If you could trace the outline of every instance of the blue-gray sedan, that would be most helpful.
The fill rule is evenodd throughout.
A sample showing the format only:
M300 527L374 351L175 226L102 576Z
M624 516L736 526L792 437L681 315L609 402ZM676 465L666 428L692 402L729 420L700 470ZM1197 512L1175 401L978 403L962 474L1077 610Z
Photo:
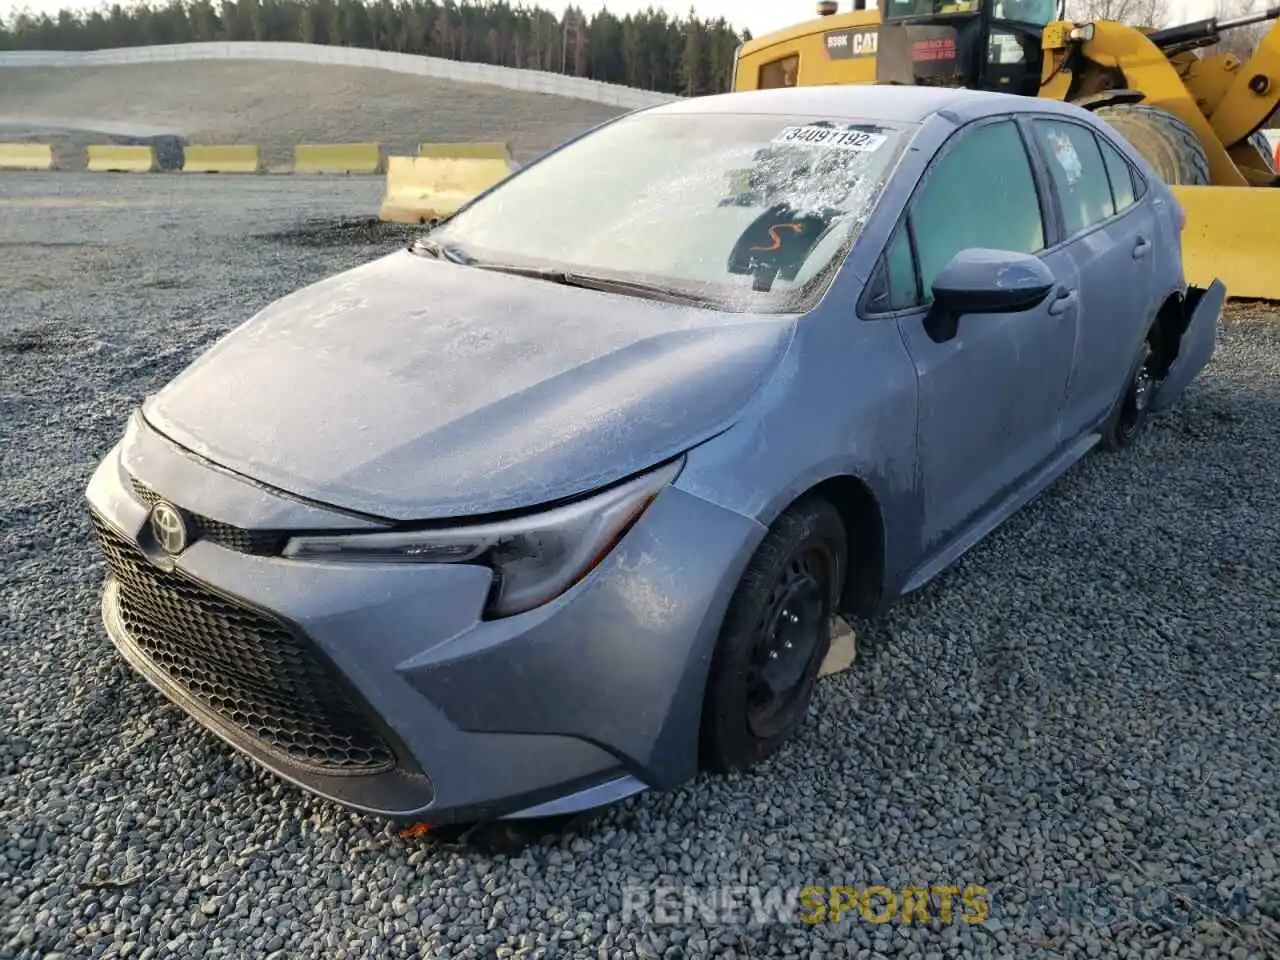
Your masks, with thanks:
M974 92L902 87L818 87L703 97L639 112L608 123L531 164L404 249L286 296L228 335L142 406L91 481L87 496L110 568L102 603L107 632L129 663L205 726L282 777L340 803L400 821L442 823L571 812L688 780L700 769L741 769L773 754L803 721L836 612L870 613L928 581L1093 448L1127 445L1149 413L1171 404L1212 355L1223 288L1187 288L1180 261L1181 208L1137 153L1088 112L1054 102Z

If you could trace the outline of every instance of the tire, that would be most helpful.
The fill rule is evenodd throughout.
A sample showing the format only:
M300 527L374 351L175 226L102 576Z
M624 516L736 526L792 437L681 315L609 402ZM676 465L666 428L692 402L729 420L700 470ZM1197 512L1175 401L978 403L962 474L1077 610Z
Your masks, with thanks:
M1150 340L1145 340L1132 367L1122 398L1103 432L1101 447L1108 452L1116 452L1129 446L1139 434L1147 419L1150 402L1159 386L1159 357Z
M800 500L777 519L752 558L730 602L713 657L702 710L700 761L704 769L722 773L745 769L771 756L803 724L820 668L830 646L830 619L836 607L847 567L847 535L837 510L824 499L812 497Z
M1211 182L1207 153L1193 130L1175 115L1162 109L1143 104L1114 104L1098 108L1094 113L1111 126L1142 155L1167 185L1207 185Z

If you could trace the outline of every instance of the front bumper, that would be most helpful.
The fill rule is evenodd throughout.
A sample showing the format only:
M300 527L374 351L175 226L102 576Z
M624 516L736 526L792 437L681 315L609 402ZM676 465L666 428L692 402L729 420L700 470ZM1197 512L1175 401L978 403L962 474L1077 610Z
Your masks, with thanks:
M487 569L465 565L343 564L287 560L274 552L278 531L378 529L378 523L277 494L197 460L134 418L125 437L93 474L87 496L110 567L102 607L108 635L135 669L206 727L274 773L310 791L358 810L403 821L447 822L568 812L684 781L696 772L697 727L707 667L728 597L763 530L756 523L674 488L667 488L603 564L565 595L537 610L493 622L480 619L492 576ZM160 550L149 530L149 502L161 496L197 517L195 541L174 559Z

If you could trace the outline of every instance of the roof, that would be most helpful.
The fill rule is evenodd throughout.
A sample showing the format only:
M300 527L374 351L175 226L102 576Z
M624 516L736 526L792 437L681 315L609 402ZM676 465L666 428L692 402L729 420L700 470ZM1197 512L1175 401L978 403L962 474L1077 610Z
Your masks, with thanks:
M1024 109L1027 98L1009 94L942 87L875 84L846 84L793 87L758 91L746 91L690 98L649 109L664 114L737 113L742 114L813 114L841 118L918 123L946 108L975 107L986 103L994 111Z

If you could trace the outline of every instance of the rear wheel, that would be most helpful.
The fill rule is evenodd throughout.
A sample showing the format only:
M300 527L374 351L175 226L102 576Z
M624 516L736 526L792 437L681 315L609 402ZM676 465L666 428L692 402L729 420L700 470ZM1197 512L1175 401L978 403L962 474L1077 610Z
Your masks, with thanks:
M1104 430L1101 445L1105 450L1114 452L1129 446L1137 436L1146 420L1151 399L1159 385L1160 361L1158 355L1150 341L1144 341L1133 366L1120 404Z
M1180 119L1166 110L1143 104L1114 104L1098 108L1094 113L1111 126L1142 155L1167 185L1208 185L1210 181L1209 163L1206 151L1194 131Z
M830 622L846 571L847 540L839 514L831 504L817 497L800 501L776 521L751 560L731 601L713 659L704 703L701 733L701 759L703 767L718 772L743 769L770 757L801 724L809 706L816 679L830 645Z

